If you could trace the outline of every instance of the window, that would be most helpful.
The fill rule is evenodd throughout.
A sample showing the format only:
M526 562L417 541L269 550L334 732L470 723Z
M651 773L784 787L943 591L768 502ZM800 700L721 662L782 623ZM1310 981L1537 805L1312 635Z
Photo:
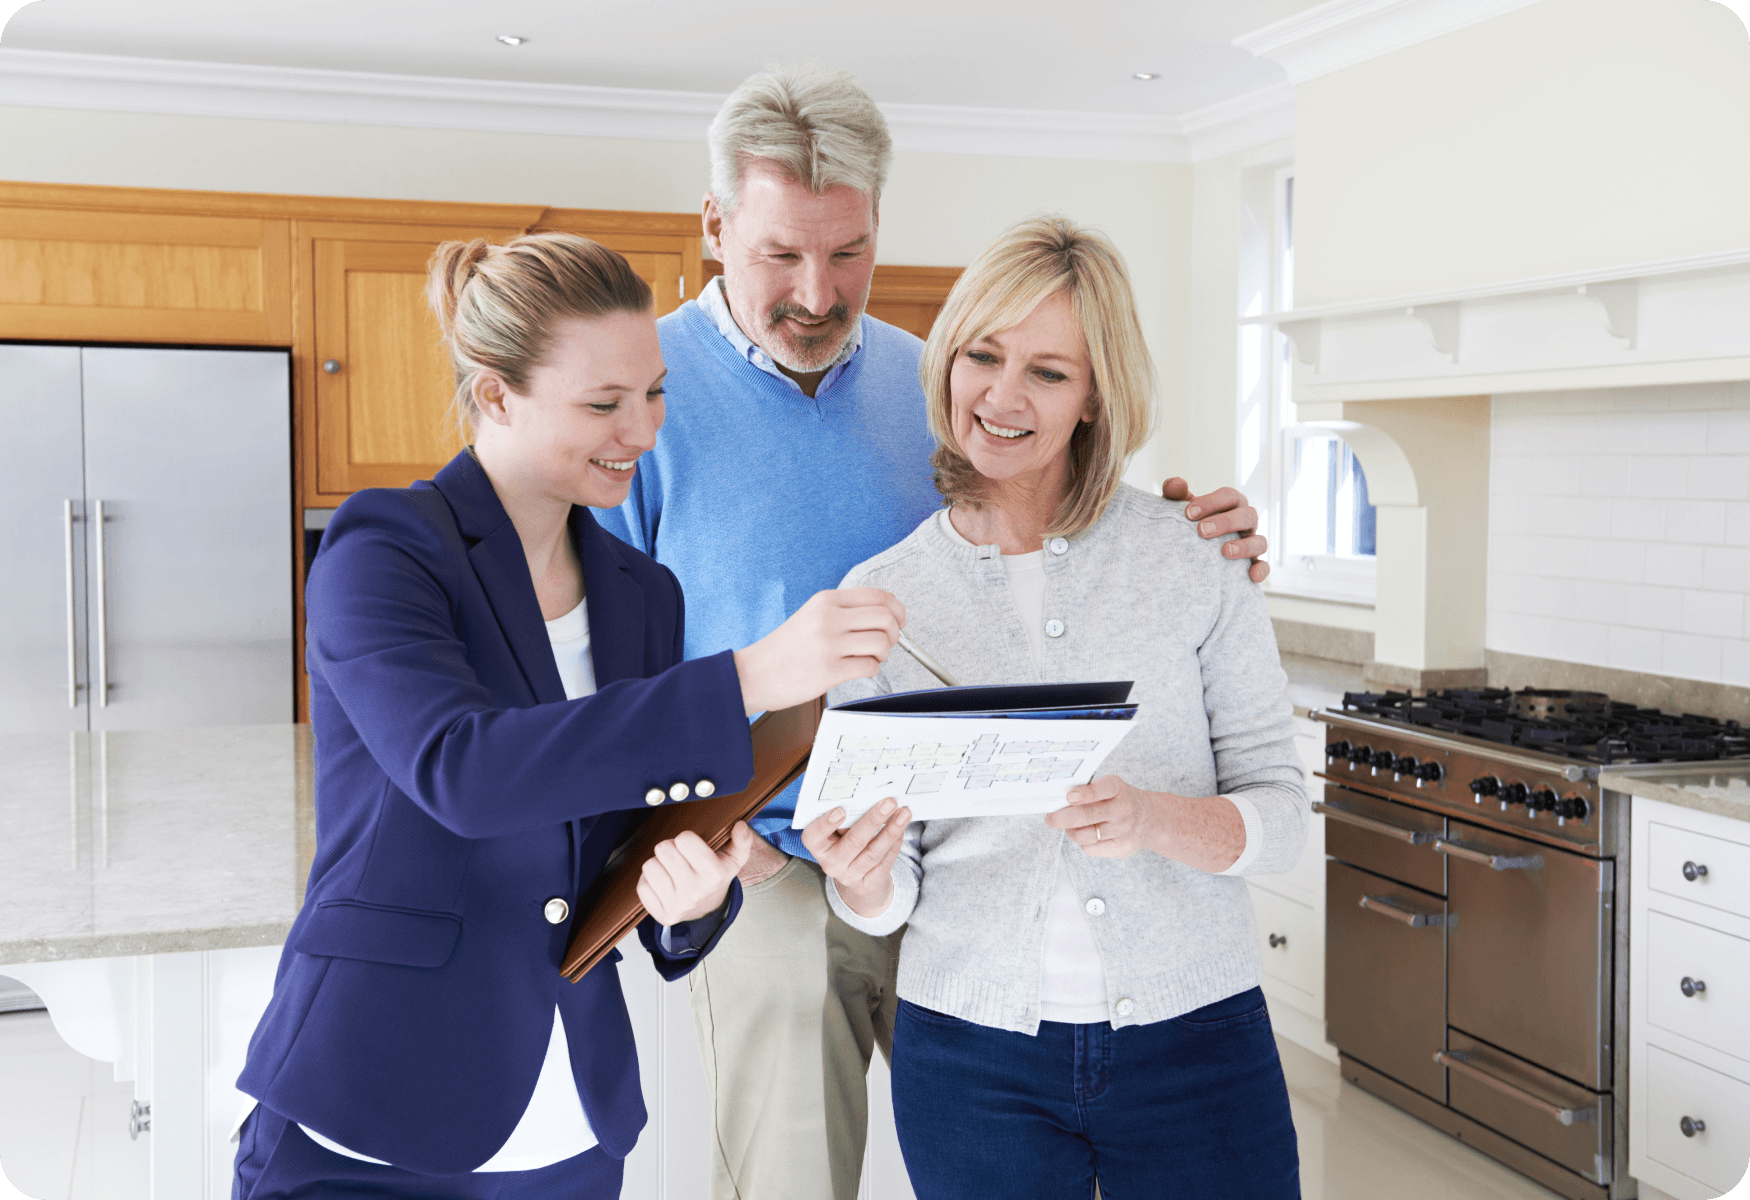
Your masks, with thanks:
M1240 476L1265 500L1259 506L1271 544L1272 592L1321 600L1371 604L1375 595L1376 520L1363 466L1348 446L1329 428L1300 424L1293 400L1292 348L1287 337L1265 325L1241 326ZM1246 191L1248 239L1252 244L1242 263L1242 294L1247 297L1246 316L1293 308L1294 246L1294 180L1291 167L1260 170Z

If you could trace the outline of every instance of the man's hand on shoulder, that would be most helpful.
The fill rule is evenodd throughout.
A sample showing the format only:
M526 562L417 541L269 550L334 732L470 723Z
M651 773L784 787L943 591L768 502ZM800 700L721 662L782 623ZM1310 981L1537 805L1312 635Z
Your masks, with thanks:
M1224 487L1203 496L1192 495L1188 484L1182 477L1172 477L1162 485L1162 495L1166 500L1187 502L1186 517L1198 523L1199 534L1206 538L1217 538L1231 533L1238 534L1237 540L1223 546L1223 553L1230 558L1251 557L1250 577L1256 583L1263 583L1271 570L1265 557L1268 547L1266 538L1256 532L1257 514L1243 493L1232 487Z

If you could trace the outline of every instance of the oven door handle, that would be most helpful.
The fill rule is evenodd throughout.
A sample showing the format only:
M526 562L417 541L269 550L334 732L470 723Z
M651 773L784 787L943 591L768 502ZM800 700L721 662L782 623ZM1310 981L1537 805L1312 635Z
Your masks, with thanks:
M1470 1062L1463 1051L1438 1050L1433 1054L1434 1061L1452 1070L1457 1071L1523 1103L1549 1114L1565 1126L1594 1121L1599 1117L1596 1109L1579 1109L1565 1108L1537 1096L1482 1069Z
M1442 838L1433 841L1433 848L1440 853L1485 865L1496 871L1542 869L1545 860L1541 854L1519 857L1506 856L1496 853L1485 846Z
M1387 836L1411 845L1423 845L1435 840L1439 835L1431 831L1407 829L1321 800L1313 802L1311 809L1332 819Z
M1444 913L1429 913L1410 908L1394 897L1382 895L1363 895L1358 904L1363 909L1383 915L1406 924L1412 928L1441 927L1448 923L1449 917Z

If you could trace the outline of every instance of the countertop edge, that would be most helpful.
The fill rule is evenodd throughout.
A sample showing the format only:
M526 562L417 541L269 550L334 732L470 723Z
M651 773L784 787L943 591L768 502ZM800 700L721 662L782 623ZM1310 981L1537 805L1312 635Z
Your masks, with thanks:
M1743 804L1638 777L1630 773L1621 773L1609 770L1600 773L1599 783L1602 788L1750 823L1750 804Z
M51 962L81 959L128 957L279 945L284 943L291 928L291 922L268 923L201 929L172 930L123 935L81 935L62 937L28 938L0 942L0 975L6 965Z

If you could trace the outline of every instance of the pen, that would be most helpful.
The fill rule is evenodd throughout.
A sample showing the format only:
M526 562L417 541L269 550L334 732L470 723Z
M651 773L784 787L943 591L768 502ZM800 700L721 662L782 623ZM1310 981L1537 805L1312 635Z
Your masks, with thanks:
M954 676L927 653L917 646L902 630L898 637L898 644L910 654L916 661L948 687L960 686Z

